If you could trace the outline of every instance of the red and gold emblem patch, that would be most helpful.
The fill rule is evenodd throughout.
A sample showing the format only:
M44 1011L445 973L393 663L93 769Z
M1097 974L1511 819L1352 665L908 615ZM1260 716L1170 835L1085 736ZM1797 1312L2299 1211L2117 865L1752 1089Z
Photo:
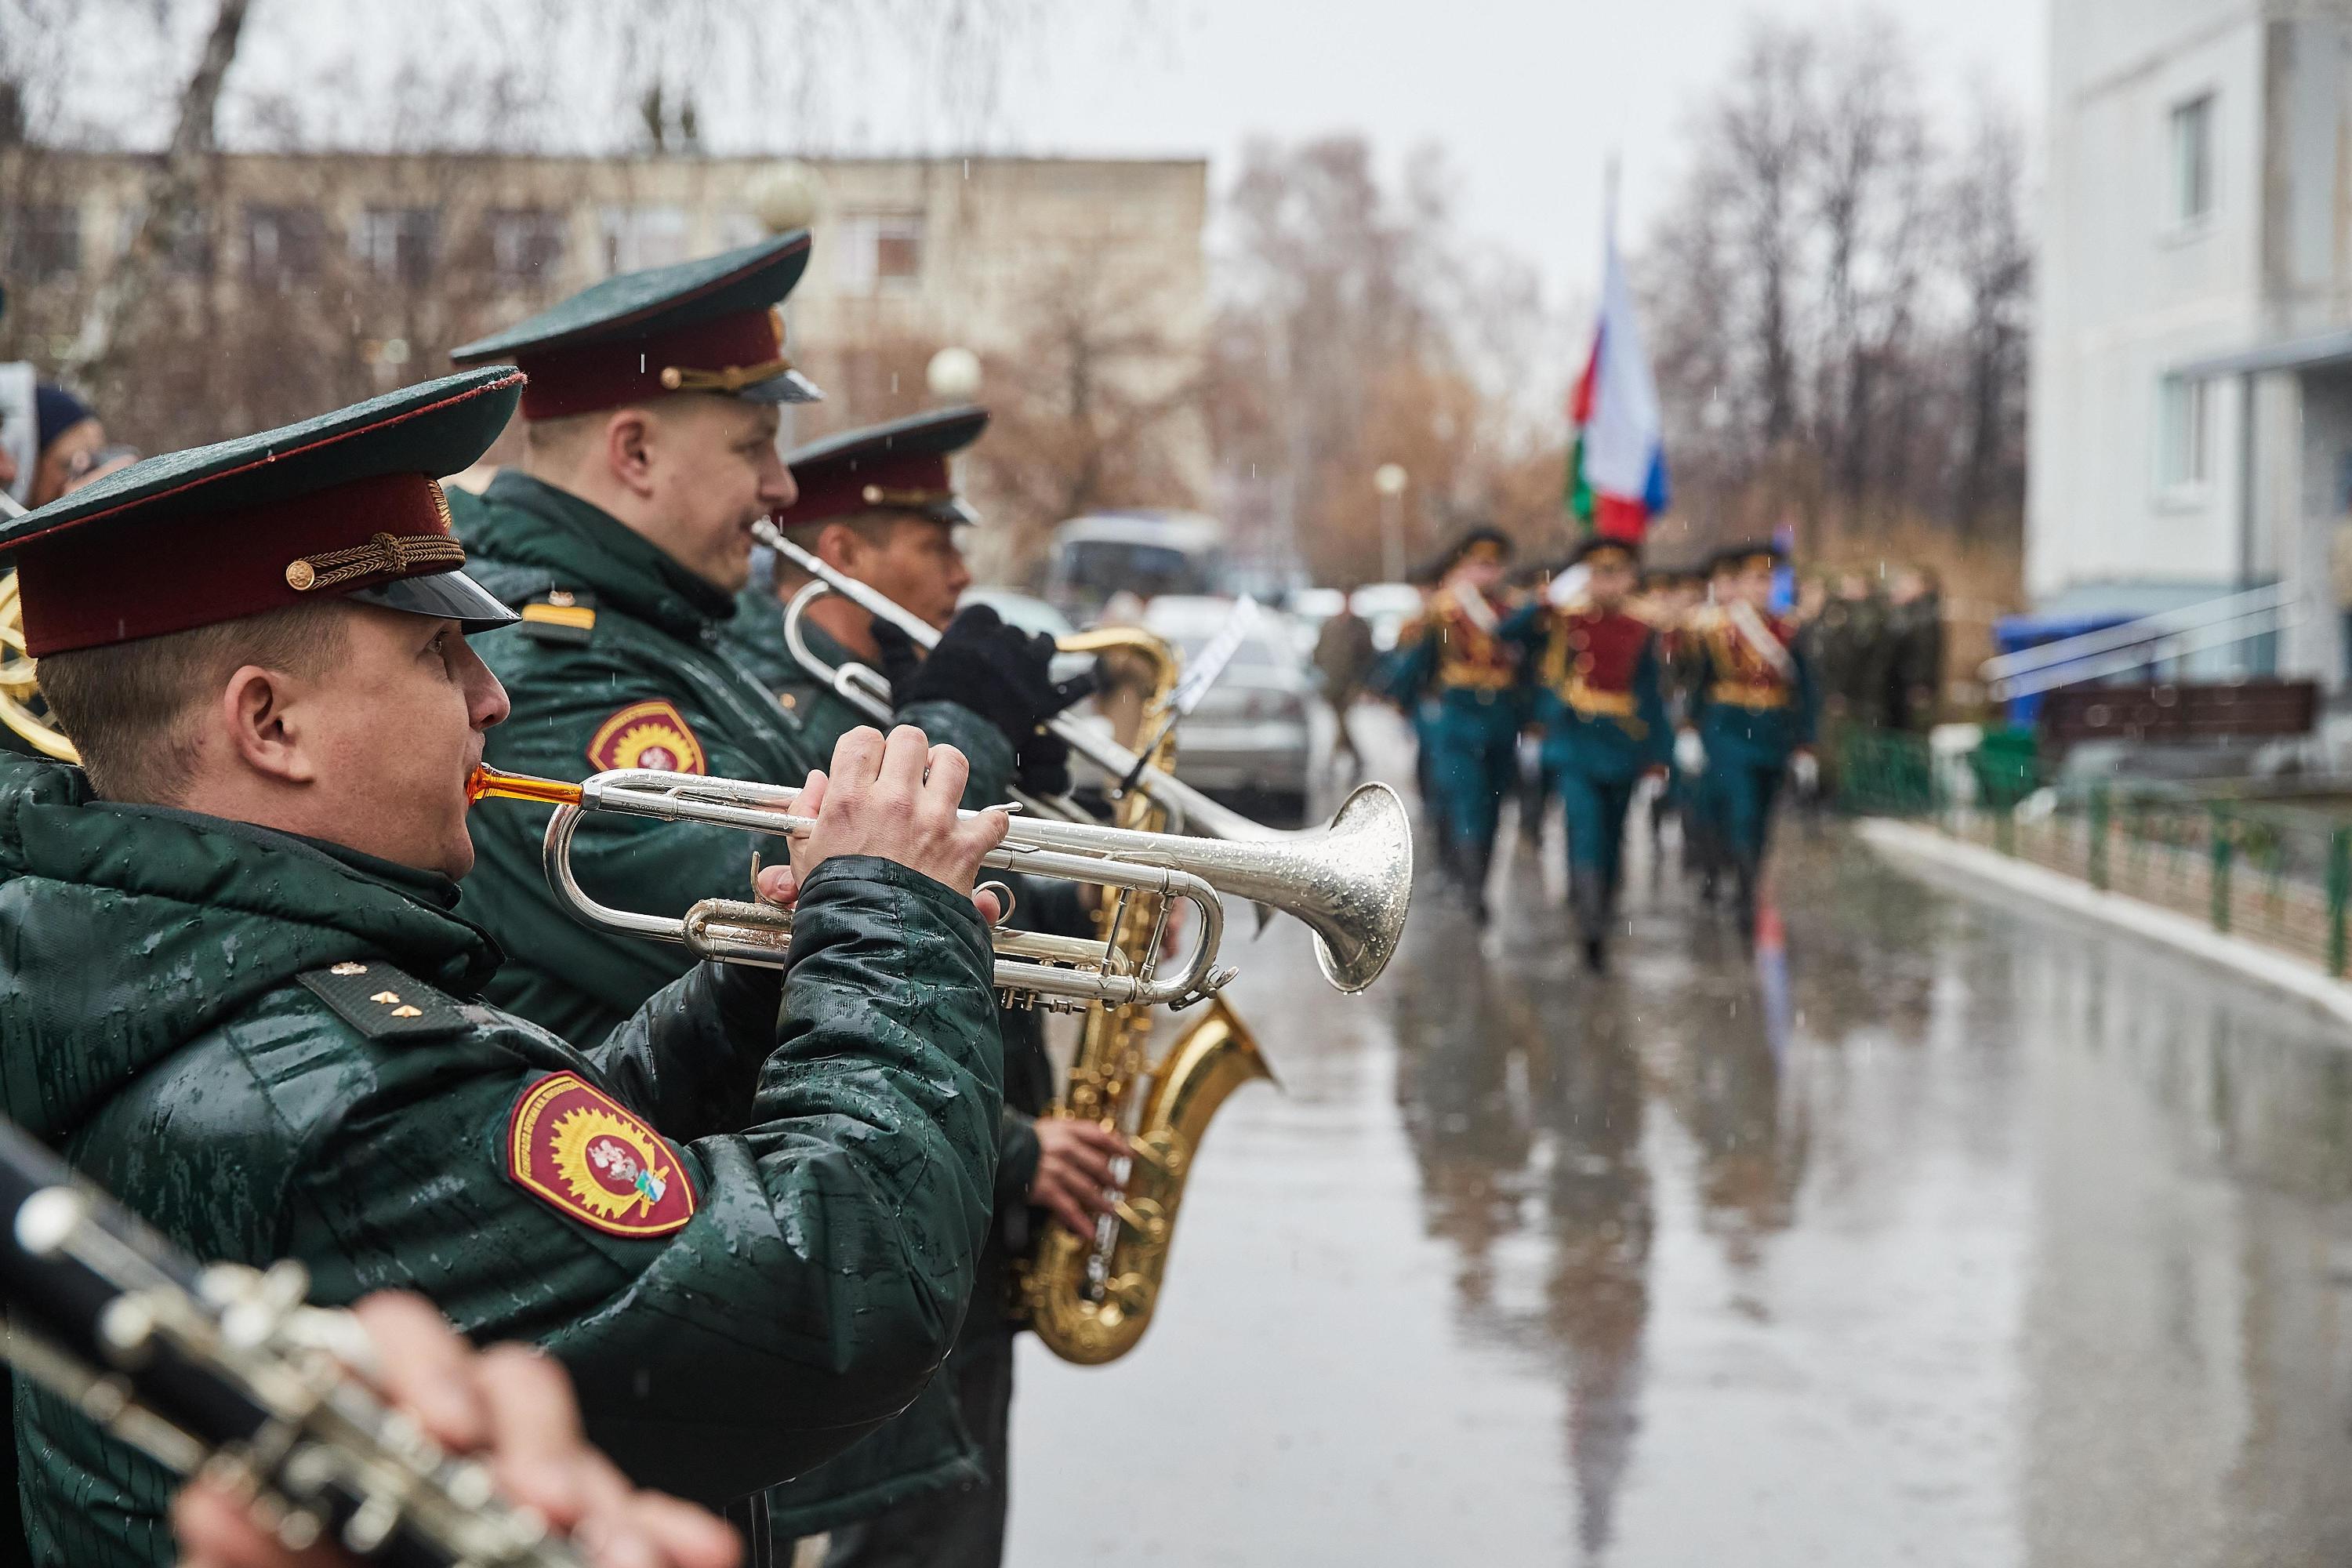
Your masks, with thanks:
M509 1173L518 1184L568 1216L609 1234L636 1237L661 1236L682 1227L695 1213L698 1199L683 1163L673 1149L641 1120L572 1072L540 1079L524 1092L511 1112L508 1140Z
M644 769L695 774L707 773L704 752L679 710L666 699L631 704L612 715L598 728L587 750L589 760L598 771Z

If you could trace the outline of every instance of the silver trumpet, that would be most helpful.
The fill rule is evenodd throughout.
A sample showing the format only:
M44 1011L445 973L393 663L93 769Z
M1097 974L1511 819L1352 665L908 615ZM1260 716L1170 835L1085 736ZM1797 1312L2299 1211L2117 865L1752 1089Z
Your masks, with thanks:
M906 634L916 645L928 650L937 645L940 634L928 623L867 584L847 575L788 539L772 521L762 520L751 525L753 536L816 580L797 592L785 612L785 638L794 658L844 698L887 726L893 718L887 686L878 672L861 665L830 666L816 657L800 635L799 624L809 605L824 593L839 594ZM1079 756L1122 785L1140 790L1171 814L1170 830L1231 841L1274 841L1296 836L1269 827L1223 805L1141 758L1101 731L1065 713L1047 720L1046 726ZM1024 797L1024 809L1067 817L1072 810L1054 802L1034 802Z
M1335 987L1352 994L1372 984L1395 951L1409 910L1412 836L1403 806L1387 785L1368 783L1355 790L1326 826L1248 844L1016 816L985 866L1158 896L1162 921L1172 899L1193 904L1199 922L1192 950L1178 963L1163 964L1156 939L1132 962L1113 942L995 928L995 984L1013 998L1054 1006L1191 1005L1221 990L1235 972L1215 964L1224 924L1221 893L1255 900L1296 917L1314 931L1321 971ZM582 889L571 868L572 842L585 814L608 813L792 837L810 832L814 819L791 814L801 792L789 786L646 770L610 770L574 784L480 767L468 784L469 799L504 798L554 805L542 847L550 884L583 921L685 946L702 958L778 967L787 962L792 911L760 901L707 899L675 919L612 909Z

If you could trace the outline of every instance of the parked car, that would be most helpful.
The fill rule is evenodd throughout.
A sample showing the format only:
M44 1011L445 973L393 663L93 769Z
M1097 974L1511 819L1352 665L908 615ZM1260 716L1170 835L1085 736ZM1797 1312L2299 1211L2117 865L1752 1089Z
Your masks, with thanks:
M1297 826L1307 818L1312 768L1311 678L1290 641L1282 616L1262 613L1231 660L1177 731L1178 776L1226 804L1276 826ZM1236 609L1233 600L1202 596L1162 595L1150 602L1143 617L1145 628L1171 642L1187 662L1196 658L1229 623Z

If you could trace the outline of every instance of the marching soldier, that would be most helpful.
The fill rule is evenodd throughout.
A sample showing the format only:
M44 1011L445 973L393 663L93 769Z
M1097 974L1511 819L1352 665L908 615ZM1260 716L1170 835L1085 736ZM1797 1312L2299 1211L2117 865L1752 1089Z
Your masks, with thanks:
M1014 1007L1000 1015L1006 1065L994 1225L979 1267L980 1283L954 1356L909 1413L822 1468L768 1494L771 1531L781 1540L830 1531L830 1564L994 1564L1001 1560L1006 1511L1013 1325L1006 1314L1012 1264L1046 1213L1085 1235L1108 1209L1112 1161L1129 1154L1124 1142L1091 1121L1044 1115L1056 1090L1037 1011ZM793 542L935 626L949 626L970 578L954 531L979 520L952 486L948 459L980 437L987 417L979 408L952 408L829 437L787 458L798 495L772 519ZM772 585L750 587L724 637L819 748L868 720L792 652L784 633L783 608L811 579L788 559L777 559ZM855 659L877 668L913 666L914 651L904 633L842 595L827 594L811 603L796 628L807 650L830 668ZM1090 937L1095 926L1070 883L1023 880L1017 904L1025 927ZM1025 748L1019 783L1040 795L1061 795L1069 788L1066 747L1047 734Z
M612 278L507 331L457 350L460 363L513 361L527 373L523 462L498 475L480 498L452 497L457 534L481 559L481 582L521 619L482 640L481 656L506 684L515 710L488 744L495 766L559 777L630 767L794 784L823 759L720 638L750 575L751 524L793 501L793 484L775 448L780 405L818 395L786 359L777 308L804 268L810 237L798 231L713 258ZM685 951L581 925L554 897L540 867L545 811L488 813L475 829L484 865L467 905L514 957L492 988L493 999L572 1039L597 1040L691 963ZM933 688L908 692L908 718L966 752L980 800L1000 801L1021 742L1059 702L1031 640L995 624L951 635L950 657L924 665ZM697 825L634 821L584 826L575 845L581 884L592 897L664 917L742 886L749 864L740 836ZM974 711L955 721L943 709L952 701Z
M1734 878L1737 919L1744 939L1754 937L1758 884L1769 837L1770 816L1784 777L1794 776L1801 788L1810 788L1818 776L1814 752L1818 689L1793 622L1769 611L1774 574L1783 559L1777 546L1759 543L1732 547L1717 556L1713 575L1715 604L1696 620L1684 654L1689 706L1676 743L1678 763L1699 778L1698 795L1710 844Z
M473 1338L534 1338L572 1371L593 1437L637 1481L715 1503L806 1469L908 1405L950 1351L988 1224L1001 1081L989 934L971 884L1003 816L958 817L962 759L909 729L848 736L802 805L817 822L758 890L797 904L792 973L698 964L585 1049L479 1000L503 955L456 904L469 866L468 780L509 701L466 639L517 618L468 577L436 475L467 468L506 425L522 378L493 370L448 377L280 430L148 460L0 528L19 573L26 640L82 766L0 759L0 994L39 1003L0 1008L0 1109L196 1255L254 1264L295 1258L330 1305L388 1288L421 1291ZM104 1434L70 1403L20 1388L16 1414L32 1555L44 1564L167 1562L169 1474Z
M1685 568L1662 570L1647 575L1644 602L1638 612L1658 633L1658 653L1669 713L1677 729L1685 701L1675 679L1680 662L1678 650L1693 617L1706 600L1707 585L1704 573ZM1670 768L1662 784L1652 795L1649 810L1649 831L1654 851L1662 847L1664 823L1671 816L1682 825L1681 867L1686 874L1696 867L1698 854L1687 783L1679 769Z
M1519 714L1517 651L1498 635L1507 607L1499 594L1512 549L1507 537L1489 526L1466 532L1443 561L1440 582L1419 621L1408 627L1394 654L1387 682L1391 696L1411 713L1425 694L1436 699L1436 711L1423 737L1445 830L1440 837L1441 859L1481 926L1489 919L1484 892L1502 798L1517 778Z
M1638 547L1619 539L1598 537L1586 542L1574 559L1588 574L1581 595L1563 605L1538 600L1506 621L1502 635L1529 650L1547 770L1556 780L1564 805L1572 905L1581 931L1587 966L1597 972L1605 966L1607 935L1621 882L1624 824L1636 786L1645 777L1664 776L1671 753L1671 730L1664 693L1662 666L1654 629L1626 608L1638 574Z

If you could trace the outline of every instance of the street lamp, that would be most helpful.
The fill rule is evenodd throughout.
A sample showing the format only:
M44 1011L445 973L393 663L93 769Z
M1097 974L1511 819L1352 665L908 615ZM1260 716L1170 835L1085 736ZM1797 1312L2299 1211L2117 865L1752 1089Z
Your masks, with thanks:
M780 162L761 172L750 183L746 192L748 207L770 234L776 235L811 226L824 203L823 180L809 163L795 159Z
M1393 461L1379 465L1373 476L1374 487L1380 495L1385 581L1401 582L1405 575L1404 549L1402 529L1402 498L1410 479L1405 468Z
M949 346L940 350L929 358L926 372L927 385L933 397L947 403L969 403L976 396L982 384L982 372L981 361L973 351L961 346Z

